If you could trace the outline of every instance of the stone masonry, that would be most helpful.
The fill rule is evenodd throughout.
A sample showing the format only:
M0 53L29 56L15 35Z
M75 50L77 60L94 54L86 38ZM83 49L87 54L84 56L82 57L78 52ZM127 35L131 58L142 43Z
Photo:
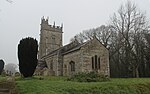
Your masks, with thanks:
M38 54L39 63L36 71L35 74L42 75L48 75L65 76L69 76L79 72L88 72L95 71L101 74L107 75L109 76L110 75L109 66L109 54L108 49L105 48L99 41L96 37L92 37L94 38L81 44L76 40L64 46L62 46L62 33L63 27L57 26L53 25L49 25L48 23L48 19L41 18L41 23L40 39L39 50L39 56Z

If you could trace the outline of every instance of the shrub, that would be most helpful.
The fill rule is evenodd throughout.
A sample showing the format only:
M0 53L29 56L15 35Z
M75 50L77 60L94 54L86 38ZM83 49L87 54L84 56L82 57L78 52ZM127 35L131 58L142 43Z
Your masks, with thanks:
M5 64L3 60L1 58L0 63L0 76L1 74L2 73L4 68L4 64Z
M6 75L6 73L4 69L1 74L2 77L5 77Z
M28 38L22 39L18 45L18 51L19 67L20 73L25 77L31 77L33 74L37 65L37 57L38 45L37 40L29 37Z
M68 81L72 81L83 82L98 82L109 81L110 80L108 76L107 75L103 75L96 72L90 72L88 73L84 72L80 72L67 79Z

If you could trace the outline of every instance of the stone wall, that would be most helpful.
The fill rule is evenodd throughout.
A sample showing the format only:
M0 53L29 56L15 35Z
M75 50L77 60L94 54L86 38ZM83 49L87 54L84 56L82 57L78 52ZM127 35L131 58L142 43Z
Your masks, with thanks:
M75 73L82 72L86 72L95 71L92 68L92 56L93 58L96 54L99 58L100 56L100 69L97 70L100 74L109 75L109 53L107 49L97 40L96 39L91 41L90 41L83 46L78 50L74 52L69 53L65 55L64 54L63 61L63 74L64 76L68 76L73 74L70 70L70 64L68 64L72 61L75 62Z
M53 25L49 25L48 23L48 19L46 19L42 18L41 24L40 37L39 54L38 52L39 57L38 55L39 59L40 59L44 56L48 54L48 53L57 49L61 47L62 47L62 32L63 34L62 29L62 27Z
M100 59L100 69L97 70L98 72L102 74L109 75L109 53L107 49L100 43L99 42L99 41L95 39L96 40L89 41L86 45L81 48L83 55L82 53L83 57L83 63L82 70L86 72L94 71L92 69L92 56L93 58L96 54Z
M69 53L65 55L64 54L63 61L63 75L66 76L72 75L78 72L81 72L82 70L82 59L81 55L80 50L70 53ZM75 62L75 72L71 72L70 63L71 61Z
M62 66L63 62L63 58L60 52L58 51L57 50L56 54L47 56L45 59L47 65L50 73L50 75L62 76L63 74L63 64Z
M47 57L45 60L50 73L48 74L53 75L57 75L57 69L58 71L57 64L57 55L55 55L53 56Z

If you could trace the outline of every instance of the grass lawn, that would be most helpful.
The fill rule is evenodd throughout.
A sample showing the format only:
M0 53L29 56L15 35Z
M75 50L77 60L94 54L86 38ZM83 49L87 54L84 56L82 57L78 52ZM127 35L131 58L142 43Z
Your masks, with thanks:
M38 77L34 77L32 78L25 79L19 78L17 78L16 81L17 88L19 92L19 94L150 94L150 78L112 78L110 81L106 82L88 82L90 83L84 82L73 82L64 80L67 78L63 77L45 77L44 80L39 80Z

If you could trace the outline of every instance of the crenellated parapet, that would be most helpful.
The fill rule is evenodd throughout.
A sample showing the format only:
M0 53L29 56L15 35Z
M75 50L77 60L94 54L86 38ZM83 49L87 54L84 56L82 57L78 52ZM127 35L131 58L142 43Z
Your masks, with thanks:
M63 23L61 26L56 26L55 23L55 21L53 25L50 25L48 22L48 16L46 19L43 17L42 16L41 23L41 30L45 30L54 31L58 31L62 32L63 27Z
M62 38L63 30L62 32L63 26L64 25L58 26L56 26L55 23L55 21L53 25L51 25L47 22L49 21L48 18L46 18L42 17L41 19L41 23L40 36L39 55L39 59L50 52L55 50L61 47L62 45Z

